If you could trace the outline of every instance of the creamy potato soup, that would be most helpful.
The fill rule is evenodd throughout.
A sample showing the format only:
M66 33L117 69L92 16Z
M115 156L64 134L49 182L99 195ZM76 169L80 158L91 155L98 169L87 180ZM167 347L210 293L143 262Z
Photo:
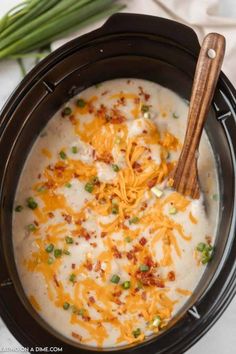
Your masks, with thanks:
M134 79L120 79L105 82L87 89L71 100L50 121L35 143L24 167L16 194L13 217L13 232L14 250L19 274L26 294L32 305L45 321L60 333L77 342L98 347L118 346L142 341L145 337L163 330L176 313L188 300L198 283L207 264L212 259L218 209L217 178L213 154L206 135L202 137L198 167L202 193L200 200L192 200L170 189L162 189L161 184L168 176L179 156L185 133L188 104L173 92L152 82Z

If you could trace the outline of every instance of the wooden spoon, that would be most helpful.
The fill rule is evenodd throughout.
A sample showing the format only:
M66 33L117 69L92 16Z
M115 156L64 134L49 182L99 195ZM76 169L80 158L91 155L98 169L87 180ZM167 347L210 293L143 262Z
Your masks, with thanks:
M188 122L183 147L178 162L170 176L167 184L183 195L187 195L197 200L200 196L200 190L197 171L198 148L203 129L211 103L222 65L225 49L225 39L222 35L215 33L209 33L204 39L200 52L196 68L192 90L188 116Z

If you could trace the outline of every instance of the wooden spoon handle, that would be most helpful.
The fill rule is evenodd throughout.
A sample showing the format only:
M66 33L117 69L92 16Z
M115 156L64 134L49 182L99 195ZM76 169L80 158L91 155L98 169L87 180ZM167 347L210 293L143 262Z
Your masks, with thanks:
M178 162L171 177L171 185L179 192L185 195L189 195L193 198L199 198L200 194L200 190L198 182L197 171L197 153L203 128L208 113L220 72L223 60L225 49L225 38L217 33L209 33L204 39L200 52L195 72L188 117L188 123L183 146Z
M213 96L220 72L223 60L225 49L225 39L222 35L215 33L209 33L204 39L200 52L196 68L191 97L188 118L188 124L184 144L193 153L198 149L203 127L208 114Z

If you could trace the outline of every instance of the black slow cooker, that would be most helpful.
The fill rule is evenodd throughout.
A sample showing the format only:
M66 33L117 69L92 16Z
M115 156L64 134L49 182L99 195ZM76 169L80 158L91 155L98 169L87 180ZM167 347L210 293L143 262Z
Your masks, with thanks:
M0 314L11 332L22 345L32 351L39 347L50 353L51 347L63 348L63 353L95 353L102 351L109 353L158 353L179 354L185 351L204 335L220 316L232 299L236 290L235 186L236 120L236 92L226 76L221 72L208 119L205 128L214 151L219 177L220 207L215 255L213 260L208 266L193 295L164 332L157 336L152 336L142 343L135 346L101 350L74 343L61 335L47 325L33 309L26 297L19 279L14 258L12 240L12 212L14 197L19 177L26 158L36 138L52 116L69 99L87 87L109 79L120 78L139 78L153 81L174 91L189 101L195 68L200 46L196 35L193 30L179 23L162 18L131 14L116 14L109 18L103 27L70 42L54 52L36 66L24 79L9 99L0 115L0 204L1 216L0 229Z

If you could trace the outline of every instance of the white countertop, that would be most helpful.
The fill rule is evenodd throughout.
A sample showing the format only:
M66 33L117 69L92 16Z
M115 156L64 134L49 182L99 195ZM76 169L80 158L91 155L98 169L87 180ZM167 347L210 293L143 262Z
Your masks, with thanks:
M223 315L208 333L196 344L186 353L188 354L231 354L236 353L236 297L235 297ZM9 62L1 62L0 67L0 108L2 107L9 94L20 80L20 73L18 65L16 63L7 61ZM21 346L11 334L0 318L0 353L9 353L9 351L4 351L4 348L12 348L12 352L16 348L20 348ZM234 15L236 18L236 0L221 0L221 13L230 16ZM0 0L4 2L9 0Z

